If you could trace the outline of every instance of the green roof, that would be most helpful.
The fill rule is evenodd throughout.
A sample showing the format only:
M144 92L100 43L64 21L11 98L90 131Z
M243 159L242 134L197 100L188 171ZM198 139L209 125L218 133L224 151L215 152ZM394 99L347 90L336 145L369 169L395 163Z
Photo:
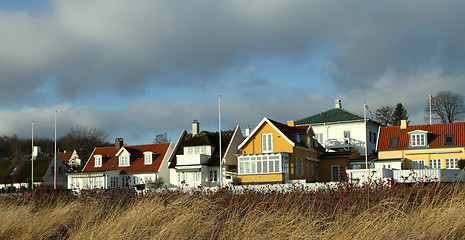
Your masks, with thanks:
M351 112L342 108L336 108L329 110L309 117L296 121L294 124L299 125L318 124L325 123L346 122L351 121L363 121L363 117L357 114Z

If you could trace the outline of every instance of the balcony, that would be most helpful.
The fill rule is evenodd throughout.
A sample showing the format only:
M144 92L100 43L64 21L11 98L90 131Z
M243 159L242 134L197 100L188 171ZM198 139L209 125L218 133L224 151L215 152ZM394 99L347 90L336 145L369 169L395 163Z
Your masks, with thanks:
M177 166L184 166L199 165L205 165L210 157L209 155L199 154L191 154L189 155L177 155Z
M325 143L325 148L330 149L343 149L347 151L348 150L356 148L364 148L365 146L365 142L352 138L341 138L339 139L327 139Z

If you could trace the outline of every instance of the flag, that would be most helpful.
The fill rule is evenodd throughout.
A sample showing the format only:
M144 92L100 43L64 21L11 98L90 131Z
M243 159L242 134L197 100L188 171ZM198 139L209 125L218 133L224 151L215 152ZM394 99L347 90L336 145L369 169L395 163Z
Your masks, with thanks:
M434 104L437 104L434 99L434 98L430 93L430 96L433 103L434 101Z
M373 122L373 116L371 110L367 104L366 103L365 101L364 104L364 105L366 109L370 112L371 118L371 125Z

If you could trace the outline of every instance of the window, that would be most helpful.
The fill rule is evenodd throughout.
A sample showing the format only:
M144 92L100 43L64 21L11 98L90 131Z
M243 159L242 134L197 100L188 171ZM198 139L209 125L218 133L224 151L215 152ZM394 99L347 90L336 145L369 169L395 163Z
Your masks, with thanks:
M153 154L152 152L145 152L144 155L144 163L145 165L149 165L152 164L152 160Z
M299 175L299 160L297 157L295 160L295 174L296 176Z
M216 170L211 170L210 173L210 179L209 177L210 182L216 182L218 181L217 172Z
M458 168L458 160L460 159L456 158L446 158L445 161L445 168L447 169L451 169Z
M452 145L453 143L453 135L449 134L447 135L445 135L445 145Z
M400 139L396 138L390 138L390 141L389 148L397 148L398 146L398 140Z
M339 181L340 179L340 169L339 165L332 165L331 167L331 171L332 181Z
M262 134L262 152L265 153L273 152L272 134L270 133L266 134Z
M110 187L113 188L117 188L118 186L118 177L110 177Z
M316 133L316 138L318 142L322 144L323 142L323 133Z
M441 159L430 159L429 162L429 167L433 169L441 169Z
M410 137L410 145L414 147L417 146L424 146L426 145L425 136L427 134L411 134Z
M205 146L192 146L184 147L184 155L196 155L201 154L211 156L212 152L212 147L207 145Z
M283 173L283 167L281 161L281 155L271 155L269 156L241 156L238 158L239 170L238 174L242 175L253 174L262 174Z
M131 165L129 163L129 156L125 155L121 155L119 158L119 166L127 166Z
M343 132L344 136L344 138L350 138L351 137L350 130L345 131Z
M424 169L425 167L425 165L424 160L412 160L412 169Z
M96 155L94 156L95 160L95 164L94 167L101 167L102 165L102 155Z

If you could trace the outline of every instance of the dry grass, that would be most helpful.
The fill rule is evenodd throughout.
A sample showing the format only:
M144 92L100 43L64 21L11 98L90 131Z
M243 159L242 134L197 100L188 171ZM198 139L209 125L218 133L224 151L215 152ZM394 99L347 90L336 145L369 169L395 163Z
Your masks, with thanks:
M245 189L241 195L225 189L216 193L194 192L187 193L173 192L166 192L145 196L138 196L132 192L124 191L90 192L77 196L64 192L56 192L38 191L0 198L0 239L394 239L463 239L465 235L465 191L462 184L439 184L435 183L385 186L377 185L356 187L343 182L337 189L318 190L297 189L285 193L275 192L264 193Z

